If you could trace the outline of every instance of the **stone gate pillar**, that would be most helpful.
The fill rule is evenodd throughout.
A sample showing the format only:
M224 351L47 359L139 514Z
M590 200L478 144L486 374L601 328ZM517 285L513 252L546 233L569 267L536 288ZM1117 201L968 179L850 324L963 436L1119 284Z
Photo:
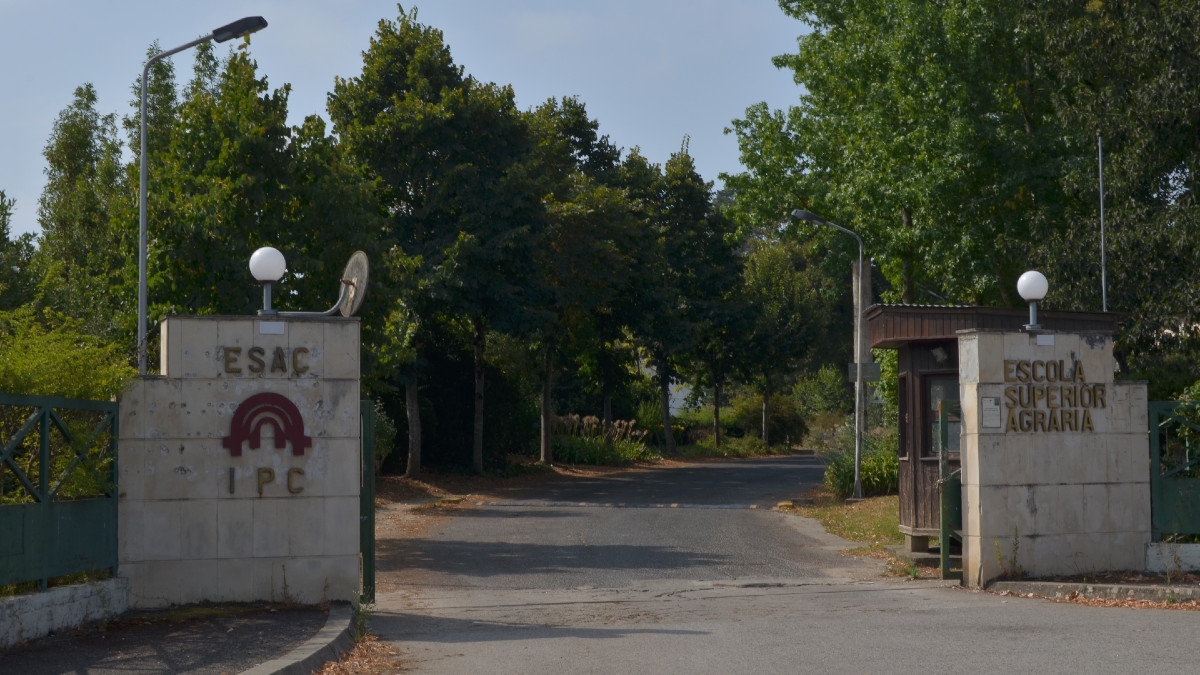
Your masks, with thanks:
M130 580L131 605L146 608L199 602L292 601L308 604L357 598L360 586L359 525L360 462L360 337L358 320L341 318L170 317L162 323L161 376L139 378L120 400L119 491L119 573Z
M1032 577L1144 568L1145 548L1151 538L1147 424L1147 392L1145 383L1116 382L1110 333L1020 332L969 330L959 332L960 393L962 409L963 560L965 584L977 586L1018 570Z

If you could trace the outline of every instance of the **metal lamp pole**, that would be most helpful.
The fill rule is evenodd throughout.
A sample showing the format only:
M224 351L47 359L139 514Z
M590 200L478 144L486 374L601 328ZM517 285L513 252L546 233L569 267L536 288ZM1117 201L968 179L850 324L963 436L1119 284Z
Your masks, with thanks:
M261 15L244 18L216 29L210 34L174 48L159 53L148 59L144 67L141 80L140 113L139 240L138 333L137 337L139 374L143 376L147 374L147 345L146 341L148 304L147 263L147 203L148 181L147 146L147 82L150 68L157 61L210 40L220 43L258 31L267 26L266 20Z
M862 313L861 300L862 292L860 288L854 300L856 314L855 321L855 344L854 353L856 377L855 382L855 444L854 479L852 499L859 500L863 499L861 477L863 398L864 394L862 356ZM796 209L790 214L796 219L827 226L854 237L858 245L858 275L860 287L864 282L863 265L864 244L860 236L852 231L822 218L806 210Z

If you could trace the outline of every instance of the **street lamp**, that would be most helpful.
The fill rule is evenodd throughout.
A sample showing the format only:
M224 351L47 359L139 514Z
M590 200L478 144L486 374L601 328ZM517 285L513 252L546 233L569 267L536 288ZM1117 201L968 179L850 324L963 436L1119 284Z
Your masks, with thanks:
M864 395L863 376L862 315L863 308L861 300L862 294L861 285L865 283L863 271L863 242L860 236L854 232L822 218L806 210L796 209L791 214L793 218L820 225L828 226L853 237L858 243L858 275L860 288L854 299L855 313L855 347L854 351L855 367L855 444L853 500L862 500L861 468L863 425L863 399Z
M1048 291L1048 282L1045 276L1037 271L1031 270L1022 274L1017 281L1017 289L1021 297L1029 303L1030 318L1029 323L1025 326L1025 330L1037 330L1041 328L1037 319L1037 303L1045 297Z
M252 274L263 287L263 309L258 312L260 316L276 317L279 313L272 309L272 285L280 280L286 271L286 262L282 252L272 247L263 247L256 250L252 255L249 262L249 267Z
M141 80L140 114L139 245L138 350L139 374L145 376L147 371L147 346L146 342L148 303L147 268L147 205L148 175L147 152L147 82L150 68L157 61L210 40L220 43L256 32L267 26L266 20L260 16L246 17L216 29L210 34L174 48L159 53L148 59L144 67Z

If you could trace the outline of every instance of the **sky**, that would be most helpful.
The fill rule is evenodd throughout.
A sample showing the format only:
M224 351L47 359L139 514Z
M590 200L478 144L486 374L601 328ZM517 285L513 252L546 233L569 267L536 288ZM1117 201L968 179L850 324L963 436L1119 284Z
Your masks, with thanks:
M703 179L718 182L718 174L740 172L736 139L723 131L751 105L764 100L774 109L795 104L800 93L789 72L775 69L770 57L794 51L803 25L782 12L773 0L427 0L403 3L406 10L416 6L420 22L442 30L455 62L479 80L513 85L519 108L529 109L552 97L577 96L615 145L626 150L637 146L650 161L663 163L690 137L689 150ZM289 118L294 125L311 113L328 119L324 103L336 77L355 77L361 70L363 54L381 19L396 19L399 9L391 0L209 0L205 2L165 0L0 0L0 189L16 201L12 233L38 232L37 202L45 181L43 151L58 113L70 103L75 88L87 82L96 86L100 114L133 115L134 90L148 46L157 39L163 49L173 48L244 16L263 15L269 26L252 37L251 54L272 88L290 83ZM191 78L190 51L173 57L179 82ZM227 54L228 44L217 46L217 56Z

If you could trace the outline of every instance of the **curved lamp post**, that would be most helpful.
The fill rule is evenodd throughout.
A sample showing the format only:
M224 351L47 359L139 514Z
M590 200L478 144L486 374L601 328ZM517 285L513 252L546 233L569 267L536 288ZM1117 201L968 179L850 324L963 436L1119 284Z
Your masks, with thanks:
M1045 276L1037 271L1031 270L1022 274L1017 281L1017 290L1021 297L1029 303L1030 316L1029 323L1024 328L1028 330L1037 330L1041 328L1037 319L1037 303L1045 297L1048 291L1048 282Z
M861 289L854 301L856 310L855 325L855 342L854 355L856 376L855 383L855 447L854 478L852 500L859 500L863 499L861 477L863 403L864 392L862 355L862 324ZM796 209L790 214L794 218L815 224L828 226L853 237L858 243L858 267L859 283L863 284L863 242L860 236L850 230L822 218L806 210Z
M259 15L241 19L216 29L210 34L174 48L159 53L148 59L144 67L141 80L140 113L139 242L138 350L139 374L145 376L147 371L147 346L146 342L148 303L147 270L147 194L148 187L147 142L147 83L149 70L153 64L162 59L210 40L220 43L256 32L267 26L266 20Z

